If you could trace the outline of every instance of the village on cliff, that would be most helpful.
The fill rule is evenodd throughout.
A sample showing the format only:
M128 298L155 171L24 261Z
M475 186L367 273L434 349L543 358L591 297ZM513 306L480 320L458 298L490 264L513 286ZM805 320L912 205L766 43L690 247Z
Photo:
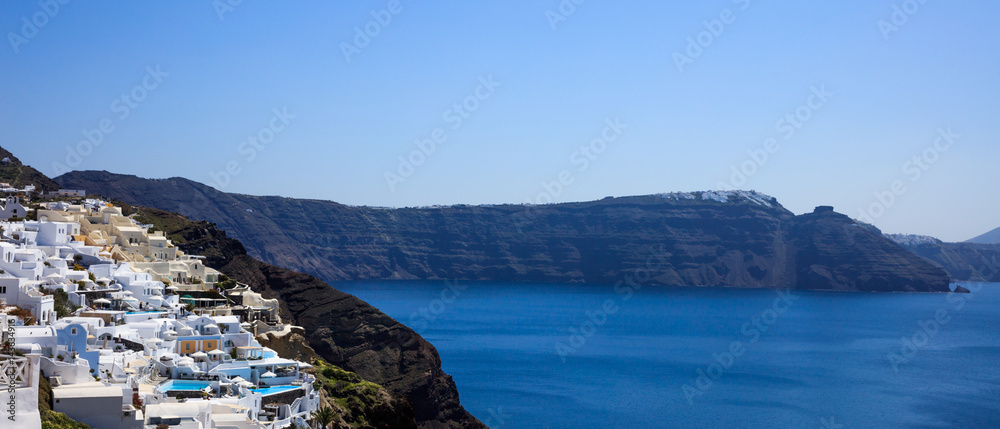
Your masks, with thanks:
M31 185L19 190L0 182L4 198L0 213L0 324L4 349L0 353L0 384L5 384L3 427L40 428L39 387L46 382L51 386L51 409L94 428L230 428L235 429L305 427L321 401L308 363L282 358L257 340L258 335L284 336L298 328L280 322L277 299L264 299L259 293L205 265L203 256L184 254L163 232L123 214L123 209L100 199L88 198L83 190L64 190L48 193L29 210L26 198L39 195Z

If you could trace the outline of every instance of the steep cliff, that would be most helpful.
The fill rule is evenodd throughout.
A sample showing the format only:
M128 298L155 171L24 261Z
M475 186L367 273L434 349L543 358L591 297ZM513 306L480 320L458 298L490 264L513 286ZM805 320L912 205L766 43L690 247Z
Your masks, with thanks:
M947 272L953 281L966 282L1000 282L1000 244L983 244L966 242L958 243L946 243L932 237L905 235L890 235L889 237L908 250Z
M811 213L795 217L787 225L787 235L794 255L797 279L796 283L801 288L839 290L878 291L948 291L950 282L946 273L864 225L856 223L846 216L832 211L830 207L820 207Z
M598 201L534 206L518 205L464 206L392 209L346 206L335 202L228 194L183 178L156 180L93 171L68 173L56 179L64 186L92 190L129 203L155 207L214 222L245 244L250 255L273 264L309 273L328 281L360 279L445 279L606 283L618 281L629 272L650 265L651 283L672 285L760 287L843 290L910 291L948 291L948 275L876 233L835 212L796 216L769 197L755 193L680 193L603 199Z

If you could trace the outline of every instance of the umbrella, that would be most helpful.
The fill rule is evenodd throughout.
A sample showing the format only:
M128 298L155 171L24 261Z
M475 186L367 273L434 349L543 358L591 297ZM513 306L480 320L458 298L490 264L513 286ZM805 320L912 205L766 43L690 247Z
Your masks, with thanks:
M261 378L272 378L276 377L276 374L270 371L268 371L260 375Z
M101 277L96 280L99 283L111 284L111 279L105 277Z
M225 355L226 353L218 349L216 349L209 352L207 353L210 355L218 356L219 355Z
M92 303L95 304L109 304L112 302L111 301L104 298L98 298L100 299L93 300Z
M179 290L179 288L171 285L172 286L168 286L164 289L169 290L175 290L173 291Z
M133 295L135 294L131 291L124 291L123 294L128 295Z
M231 378L229 382L237 384L245 382L246 380L239 376L234 377L236 378Z
M189 357L183 357L177 360L178 365L186 365L191 364L195 361Z
M191 356L192 358L197 359L204 359L208 357L209 356L205 353L200 351L199 352L193 353Z

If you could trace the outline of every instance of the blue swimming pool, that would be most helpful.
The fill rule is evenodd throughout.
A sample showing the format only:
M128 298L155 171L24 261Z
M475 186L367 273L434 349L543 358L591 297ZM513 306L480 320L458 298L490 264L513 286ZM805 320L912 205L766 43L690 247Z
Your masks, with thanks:
M200 391L211 385L211 381L181 380L168 380L159 386L158 390L164 393L174 391ZM258 388L252 390L265 396L285 392L291 390L300 388L302 386L286 385L272 386L264 388Z
M273 394L285 392L291 390L300 388L301 386L284 385L280 386L274 386L263 388L259 388L255 390L263 395L261 396L265 396Z
M199 391L211 385L211 382L207 381L183 380L169 380L159 386L158 388L161 392L178 391Z

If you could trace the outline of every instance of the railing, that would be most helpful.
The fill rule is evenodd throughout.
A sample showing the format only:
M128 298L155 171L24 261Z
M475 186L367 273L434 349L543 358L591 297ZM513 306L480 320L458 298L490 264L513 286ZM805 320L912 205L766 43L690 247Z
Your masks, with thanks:
M27 372L28 368L28 359L23 357L18 357L7 355L0 355L0 378L6 386L26 386L29 382L30 378Z
M145 360L148 361L146 365L138 367L133 367L135 371L135 376L138 383L142 384L149 383L154 375L155 367L155 361ZM146 359L142 358L140 358L144 360Z

